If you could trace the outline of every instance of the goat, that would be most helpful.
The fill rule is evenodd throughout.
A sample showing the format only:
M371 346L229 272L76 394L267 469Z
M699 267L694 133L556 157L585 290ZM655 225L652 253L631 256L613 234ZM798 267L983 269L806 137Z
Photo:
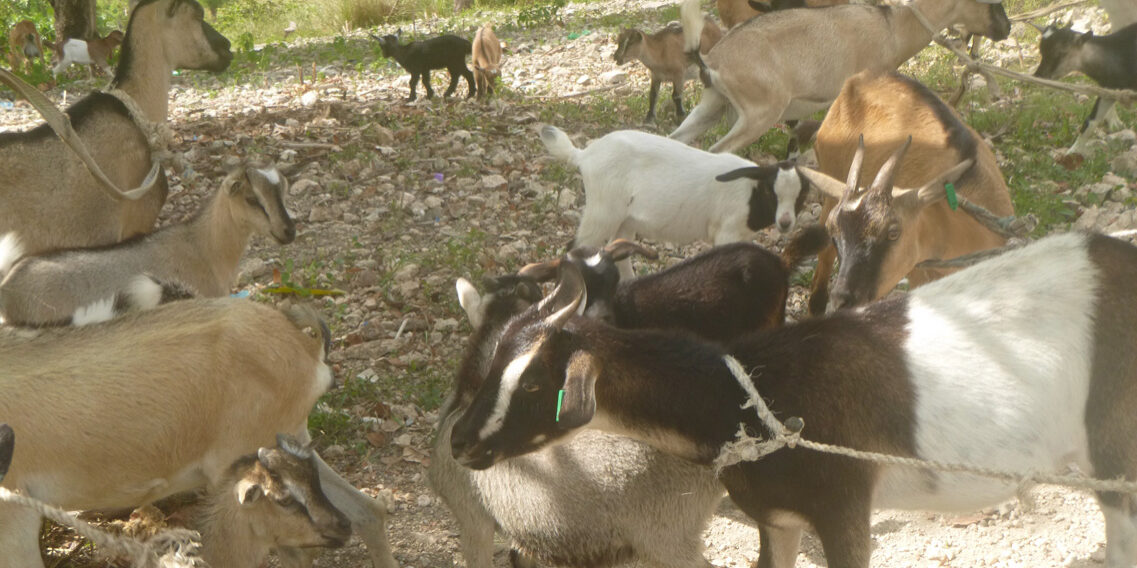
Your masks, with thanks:
M641 237L683 243L706 239L717 245L751 239L760 229L776 223L781 232L791 231L806 194L805 181L789 162L760 167L740 157L727 154L712 154L663 137L636 131L616 131L592 142L583 150L577 149L565 133L554 126L546 125L540 131L541 140L553 156L576 166L583 177L586 200L574 246L603 246L612 239ZM621 278L632 276L630 261L620 262Z
M168 190L162 175L157 186L134 202L110 196L46 124L29 131L0 135L0 227L0 235L16 232L27 255L49 250L105 245L151 231ZM173 69L225 70L232 58L228 41L202 20L202 7L193 0L145 0L131 13L112 87L120 90L136 101L148 121L159 123L166 119L170 78ZM146 176L152 167L151 152L146 136L117 97L104 93L92 93L70 107L68 113L77 133L110 179L121 187L136 187Z
M394 60L411 74L409 102L417 99L416 88L421 76L427 98L432 98L434 94L430 82L430 70L446 68L450 75L450 83L443 97L449 97L456 91L460 76L465 78L470 89L467 98L474 97L476 90L475 79L465 62L465 56L472 53L472 45L470 41L454 35L444 35L420 41L413 41L404 45L399 44L400 31L395 35L386 35L381 37L370 34L379 44L383 56Z
M490 23L485 23L476 33L472 46L472 63L476 86L477 96L480 98L486 96L494 91L494 83L501 73L500 68L502 53L501 43L496 36Z
M803 436L813 441L869 451L1022 472L1061 471L1073 462L1099 478L1137 480L1137 452L1131 442L1137 394L1137 294L1131 284L1137 276L1137 247L1102 235L1070 233L1051 236L890 300L746 336L723 347L658 330L622 330L574 315L583 303L583 282L575 266L566 263L559 285L549 297L507 323L482 386L452 430L451 448L457 462L479 471L508 458L543 449L586 427L625 434L700 464L711 464L741 428L761 436L770 434L748 402L753 391L781 418L796 416L804 420ZM874 508L958 510L985 507L1016 494L1016 483L966 474L914 470L801 449L783 449L759 459L724 467L719 477L734 502L758 523L762 546L757 566L792 567L803 528L811 527L820 538L829 566L868 568L871 554L870 515ZM1098 495L1106 521L1106 567L1129 567L1137 550L1137 523L1130 515L1132 496L1104 491Z
M203 513L194 522L201 540L201 557L192 559L187 565L199 567L201 561L214 568L232 567L253 568L259 567L274 547L339 547L351 536L351 522L328 501L319 484L318 465L310 448L301 444L290 436L278 434L276 447L262 447L255 453L238 458L206 493ZM15 499L0 490L0 499L35 510L53 520L64 514L65 523L77 529L89 529L84 522L39 500L26 497ZM7 425L0 425L0 444L7 437L7 447L0 447L0 452L11 451L12 431ZM101 552L112 556L123 551L110 546ZM167 566L168 558L161 558L156 565ZM133 558L134 562L149 566L142 558ZM160 552L148 546L152 555ZM7 466L0 462L0 470ZM96 545L105 544L97 539ZM172 536L177 530L166 533Z
M109 61L114 49L122 43L123 35L120 30L113 30L104 38L97 38L87 41L75 38L68 39L62 43L56 51L60 54L60 61L52 70L53 76L57 76L73 63L84 65L96 66L108 76L112 75L113 71L109 65Z
M675 568L713 568L702 556L702 533L724 492L709 470L666 455L628 438L590 431L562 446L499 464L485 471L471 471L456 463L450 451L450 430L484 380L497 341L509 319L540 299L540 291L530 279L509 276L491 283L491 291L480 297L472 285L461 279L458 284L459 298L475 328L455 381L455 389L442 408L429 471L429 482L458 519L463 555L469 568L491 568L495 525L526 557L565 567L590 568L640 560L652 566ZM514 566L531 566L516 561Z
M25 69L25 73L30 73L32 69L32 58L38 58L42 66L46 66L44 62L44 52L41 38L33 22L25 19L16 23L9 32L8 43L9 48L8 57L10 68L14 71L18 70L22 65Z
M170 495L217 483L237 458L272 442L278 432L288 432L307 443L307 417L316 400L332 386L333 376L324 359L329 347L327 326L307 312L288 317L275 309L247 300L216 298L176 302L93 326L44 330L33 337L0 334L0 414L24 439L4 480L4 486L69 510L116 509L143 505ZM332 504L346 514L369 548L374 567L397 568L385 538L385 506L355 489L317 457L321 486ZM0 503L0 567L42 568L38 544L40 514ZM301 328L314 328L321 339L310 338Z
M1040 42L1041 62L1033 75L1043 78L1057 79L1076 71L1082 72L1104 88L1137 90L1137 59L1132 55L1137 48L1137 24L1131 24L1109 35L1096 36L1091 32L1081 33L1068 29L1049 26L1043 30ZM1089 115L1083 123L1079 136L1068 152L1072 153L1087 154L1090 139L1098 124L1114 107L1116 100L1098 97Z
M680 119L686 115L682 102L683 87L689 75L688 71L692 66L683 50L682 28L677 25L670 25L650 36L635 28L625 28L617 38L617 49L613 58L619 66L634 60L640 60L651 72L651 83L649 93L649 107L645 122L655 121L655 110L661 83L668 82L672 84L672 99L676 110L676 114ZM704 53L716 44L722 36L722 32L714 22L708 18L703 28L700 46Z
M1117 31L1132 24L1137 23L1137 5L1129 0L1099 0L1099 4L1107 13L1109 17L1112 31Z
M799 263L830 242L823 228L815 225L798 232L780 256L750 242L739 242L715 247L655 273L628 280L620 280L616 263L634 252L654 259L654 252L630 241L617 239L604 248L582 247L571 250L562 259L524 266L518 273L539 281L553 280L561 262L571 262L581 270L587 293L584 315L599 318L623 329L685 329L710 340L725 341L752 331L780 326L784 323L790 275Z
M288 185L286 178L275 168L262 169L250 166L236 169L227 176L211 200L188 222L166 227L148 235L100 248L66 250L20 259L5 275L4 247L0 243L0 315L10 323L31 326L93 323L111 318L116 298L127 305L118 311L151 308L160 301L142 290L160 290L151 280L168 285L176 284L206 298L228 295L235 279L238 265L252 234L270 235L280 244L292 243L296 233L295 226L283 204Z
M819 129L815 146L820 172L799 168L824 195L821 217L836 245L821 252L814 275L809 306L812 314L825 313L829 296L828 287L835 257L839 255L840 267L833 293L835 308L852 307L884 296L906 275L912 288L948 274L949 270L917 268L918 263L930 259L948 259L1003 245L1006 241L963 212L952 210L946 200L945 182L955 184L960 195L998 215L1014 215L1009 193L994 155L983 139L932 91L915 80L894 72L878 74L864 72L849 79ZM912 148L892 153L907 137L914 141ZM861 187L859 179L876 179L868 190ZM913 191L893 188L923 188Z
M974 0L916 0L902 5L878 7L848 4L819 10L781 10L748 22L725 36L704 58L697 54L702 21L697 0L686 0L681 10L687 52L694 54L705 88L699 104L670 137L689 144L716 123L729 106L739 114L728 134L711 147L712 152L734 152L760 137L779 120L803 119L833 102L847 78L865 69L882 71L894 69L928 45L934 35L919 22L916 12L921 12L936 30L960 23L967 33L985 35L1000 40L1008 36L1010 24L1001 3L984 4ZM817 45L829 46L822 50Z

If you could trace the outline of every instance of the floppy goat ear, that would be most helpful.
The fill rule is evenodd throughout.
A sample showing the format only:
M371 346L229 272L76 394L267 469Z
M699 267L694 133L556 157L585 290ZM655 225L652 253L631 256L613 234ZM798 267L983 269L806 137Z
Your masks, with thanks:
M466 313L470 322L473 327L479 327L482 319L481 308L482 299L474 285L464 278L458 278L455 284L458 300L460 305Z
M0 424L0 480L2 480L8 470L13 457L15 438L13 429L7 424Z
M595 392L595 384L600 370L598 361L590 353L579 351L571 356L566 367L565 376L563 403L560 408L557 424L560 428L568 430L583 427L591 421L595 414L596 407Z
M962 162L938 175L917 190L894 190L894 197L898 196L899 192L903 191L910 194L914 193L918 200L918 207L930 205L946 198L945 184L957 182L973 165L974 160L968 159Z
M611 256L613 260L618 261L626 259L633 254L637 254L645 258L654 260L658 258L658 254L654 250L644 246L636 242L625 239L617 239L605 246L604 251Z

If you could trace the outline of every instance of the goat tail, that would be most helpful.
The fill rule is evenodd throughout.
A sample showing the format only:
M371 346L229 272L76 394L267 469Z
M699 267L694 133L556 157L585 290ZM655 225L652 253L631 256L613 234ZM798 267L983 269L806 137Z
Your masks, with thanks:
M551 155L559 159L577 165L576 159L580 150L574 146L571 140L565 132L555 126L549 125L544 125L540 131L540 136L541 140Z
M711 87L711 78L707 67L701 56L700 46L702 33L705 23L698 0L684 0L680 10L680 14L683 32L684 44L684 50L689 61L698 67L700 78L706 87Z
M795 270L803 260L811 256L815 256L831 242L827 231L823 225L819 223L804 227L794 234L783 251L781 258L784 266L790 271Z
M332 347L330 330L326 323L311 306L303 305L293 305L285 313L286 317L299 329L311 328L316 334L317 338L321 343L323 351L323 356L322 358L325 362L330 353Z
M0 237L0 282L23 255L23 247L14 231Z

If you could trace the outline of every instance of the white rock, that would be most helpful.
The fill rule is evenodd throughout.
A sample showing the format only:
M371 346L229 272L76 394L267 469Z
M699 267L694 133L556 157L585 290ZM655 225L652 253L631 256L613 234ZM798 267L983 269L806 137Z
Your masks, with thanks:
M628 74L621 70L613 70L601 74L599 77L602 83L607 84L621 84L628 80Z
M300 104L305 107L310 107L314 105L318 102L319 98L319 94L316 90L307 91L300 96Z
M317 182L309 178L301 178L291 185L288 192L292 195L300 195L306 193L314 193L319 192L321 188Z
M496 174L482 177L481 182L482 187L486 189L495 189L503 186L507 184L507 180L503 176Z

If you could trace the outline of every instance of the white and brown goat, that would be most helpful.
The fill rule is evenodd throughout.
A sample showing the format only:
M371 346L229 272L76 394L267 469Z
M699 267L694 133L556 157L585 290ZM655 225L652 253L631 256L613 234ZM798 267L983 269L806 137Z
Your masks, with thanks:
M82 325L110 319L116 312L153 308L163 297L161 286L175 286L204 297L218 297L230 293L238 266L252 234L270 236L281 244L290 243L296 235L295 225L282 203L288 187L287 179L275 168L248 166L235 168L224 180L212 198L189 221L165 227L155 232L112 245L88 249L74 249L26 257L12 264L8 258L19 256L18 247L10 244L11 236L0 237L0 316L9 323L28 326L57 325Z
M704 58L697 55L699 33L702 22L698 0L685 0L681 10L687 52L695 54L705 88L699 103L670 137L688 144L712 127L730 106L739 116L728 133L710 148L712 152L733 152L756 140L777 122L805 118L827 106L837 97L845 80L861 70L891 71L929 44L934 34L920 23L915 11L921 12L936 30L960 24L967 32L1002 39L1009 35L1010 23L1001 4L971 0L916 0L902 5L884 6L847 5L815 10L782 10L752 20L732 30Z
M869 451L1024 472L1062 472L1073 463L1100 478L1137 480L1137 446L1132 442L1137 404L1137 349L1137 247L1100 235L1070 233L1052 236L924 286L908 295L746 336L725 346L698 341L685 334L618 329L575 315L583 301L583 281L574 266L566 263L560 284L550 296L507 324L482 386L452 430L451 447L457 461L480 471L511 457L546 448L585 427L629 435L668 452L709 466L742 427L760 437L770 433L747 403L753 388L779 418L801 417L806 439ZM757 566L779 568L793 567L803 529L811 528L820 538L829 567L869 568L872 545L870 515L875 508L962 510L984 507L1015 495L1017 483L970 475L888 466L810 450L784 448L759 460L727 466L719 475L735 503L758 523L762 546ZM1098 493L1106 524L1106 567L1129 568L1137 555L1137 527L1131 494ZM742 365L737 374L727 357L729 353Z
M540 288L530 278L507 276L488 281L484 296L465 280L458 280L459 299L475 329L455 379L454 390L443 407L429 470L429 482L458 519L462 553L469 568L492 568L495 526L520 555L513 566L533 566L522 562L536 560L570 568L590 568L638 561L660 568L712 568L702 555L702 534L724 492L709 469L667 455L629 438L598 432L585 432L567 444L476 471L460 466L450 453L450 432L485 379L495 347L508 321L541 298Z
M473 69L477 94L479 98L492 94L494 90L494 84L501 74L502 45L493 30L492 24L486 22L476 33L472 45L472 57L471 62Z
M120 30L112 30L106 37L87 40L71 38L61 43L56 50L59 55L59 61L52 71L54 76L57 76L72 64L88 65L88 76L91 76L91 67L97 67L108 76L112 75L113 71L109 65L109 61L114 51L122 42L124 36Z
M1003 245L1006 239L984 227L965 212L950 209L944 183L951 182L958 194L1000 216L1013 215L1011 198L991 148L948 105L921 83L894 72L876 74L864 72L849 79L821 125L815 146L820 172L799 168L825 195L821 217L836 245L821 252L811 288L810 310L814 315L825 312L829 297L828 285L835 257L841 262L832 297L835 308L856 306L884 296L905 276L913 288L945 275L950 270L917 268L918 263L931 259L948 259ZM905 154L894 155L910 136L912 141ZM876 179L867 189L859 180Z
M324 324L307 312L287 316L275 309L246 300L219 298L176 302L97 325L43 330L31 338L16 334L0 334L0 415L23 439L2 485L69 510L118 509L143 505L173 494L217 483L236 459L271 443L280 431L308 441L307 418L318 397L333 385L332 373L325 361L329 335ZM388 547L385 531L386 506L358 491L317 458L321 485L330 502L347 516L368 547L373 565L380 568L398 567ZM42 568L39 541L40 513L0 503L0 568ZM321 339L312 339L303 328L314 328Z
M759 230L775 224L782 233L790 231L804 202L806 182L789 161L767 166L755 166L752 162L731 154L712 154L664 137L632 130L614 131L592 142L585 149L577 149L563 130L547 125L540 130L541 140L552 155L577 167L583 179L585 202L574 246L602 247L615 238L633 239L637 236L685 244L702 239L717 245L751 239ZM621 278L631 278L631 263L625 260L619 263Z
M42 66L46 66L44 62L44 50L42 41L33 21L24 19L18 22L9 30L8 41L8 60L12 71L17 71L23 66L26 74L31 72L33 58L38 58Z
M167 195L164 174L153 189L134 201L112 194L94 179L83 164L45 124L30 131L0 134L0 230L0 234L16 232L28 255L49 250L110 244L151 230ZM195 0L146 0L131 13L115 77L110 86L130 95L150 122L159 123L166 121L171 73L174 69L225 70L232 58L228 41L202 20L203 10ZM92 93L67 109L73 126L109 179L123 188L137 187L152 169L151 151L146 137L120 100L106 93Z
M672 84L672 98L678 119L687 115L682 105L683 89L686 79L695 77L695 70L684 51L682 28L677 25L670 25L650 35L634 28L625 28L617 38L617 48L613 58L619 66L634 60L640 60L650 72L649 107L645 122L655 121L655 111L661 83L667 82ZM700 49L705 53L721 39L723 33L713 21L707 18L701 31Z

